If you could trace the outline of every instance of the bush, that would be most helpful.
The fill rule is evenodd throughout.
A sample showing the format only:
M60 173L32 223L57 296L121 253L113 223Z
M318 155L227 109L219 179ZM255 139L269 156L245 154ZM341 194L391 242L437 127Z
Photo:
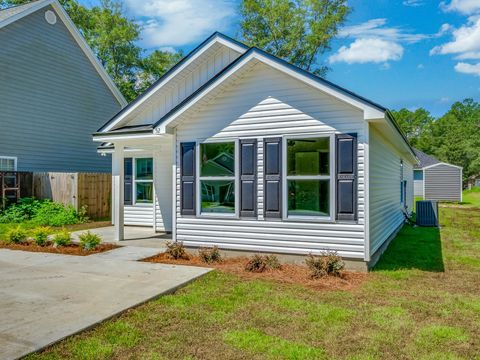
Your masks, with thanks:
M331 275L332 276L341 276L343 270L345 265L341 257L335 252L328 251L323 253L319 256L315 256L311 254L306 258L305 263L309 267L311 274L311 278L319 278Z
M19 223L30 219L33 215L40 205L41 201L30 198L20 198L18 202L7 207L0 215L0 223Z
M17 244L23 242L27 239L27 233L24 229L19 226L18 226L8 230L6 235L7 241L13 243Z
M264 271L269 270L279 269L281 266L277 256L273 255L266 255L264 256L256 254L246 263L245 269L246 271L255 272L259 273Z
M55 247L57 247L66 246L71 244L71 234L68 230L64 229L63 230L55 235L53 242Z
M166 253L170 258L175 259L184 259L188 261L189 257L184 246L182 242L167 242L166 244L167 248Z
M210 263L221 262L222 258L219 250L217 246L212 247L214 248L203 248L199 249L198 253L201 260L206 263Z
M91 233L90 230L79 235L80 245L84 250L92 250L96 248L101 242L102 238L98 235L93 233Z
M48 237L52 232L50 228L48 227L40 227L33 230L33 236L34 240L37 245L42 246L46 245L48 238Z

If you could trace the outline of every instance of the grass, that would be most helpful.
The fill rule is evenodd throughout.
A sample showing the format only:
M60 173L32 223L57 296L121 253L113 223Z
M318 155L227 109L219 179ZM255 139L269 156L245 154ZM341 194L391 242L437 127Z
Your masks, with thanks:
M463 204L466 204L475 207L480 208L480 187L475 187L470 190L467 190L463 191Z
M441 229L405 227L393 242L367 281L352 291L317 291L301 287L260 280L247 280L217 271L211 273L172 295L165 296L134 309L89 331L67 339L41 353L28 356L29 360L59 359L353 359L480 359L480 210L458 207L441 207Z

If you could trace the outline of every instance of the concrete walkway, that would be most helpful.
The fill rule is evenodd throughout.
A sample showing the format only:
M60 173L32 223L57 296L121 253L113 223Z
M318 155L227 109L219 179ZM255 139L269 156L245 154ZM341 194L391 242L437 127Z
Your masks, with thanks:
M104 253L85 257L6 250L0 250L0 344L0 359L15 359L43 348L68 336L90 327L131 307L163 294L171 292L211 270L205 268L157 264L132 261L159 252L159 249L135 248L127 246Z

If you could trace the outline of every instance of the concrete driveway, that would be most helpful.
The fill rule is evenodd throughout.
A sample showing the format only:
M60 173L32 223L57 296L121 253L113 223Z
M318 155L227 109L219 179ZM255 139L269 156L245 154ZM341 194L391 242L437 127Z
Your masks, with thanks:
M127 246L108 252L84 257L8 250L0 249L0 359L15 359L42 348L91 326L125 310L162 294L171 292L209 271L205 268L168 265L138 262L134 260L158 253L160 249L138 248Z

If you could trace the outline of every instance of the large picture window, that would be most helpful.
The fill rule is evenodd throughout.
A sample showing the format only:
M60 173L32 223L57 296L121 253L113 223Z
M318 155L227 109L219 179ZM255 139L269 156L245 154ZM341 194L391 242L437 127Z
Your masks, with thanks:
M138 203L153 203L153 158L135 158L135 175L134 179L135 185L135 195L136 193L135 202Z
M200 144L200 179L201 213L216 213L235 214L235 142L220 142L218 143L206 143Z
M330 174L331 170L330 157L330 137L320 137L318 138L308 138L288 139L286 144L287 166L286 170L287 192L287 215L290 217L326 217L330 216L330 189L331 185Z

